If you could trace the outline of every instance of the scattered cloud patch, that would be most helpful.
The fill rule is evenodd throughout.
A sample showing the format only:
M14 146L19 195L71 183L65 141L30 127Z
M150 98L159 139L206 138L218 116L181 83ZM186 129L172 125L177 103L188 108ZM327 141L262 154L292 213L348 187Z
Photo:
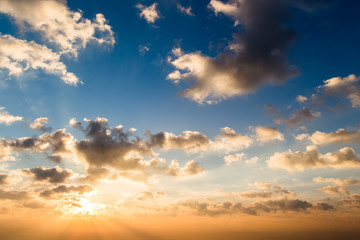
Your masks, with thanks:
M142 17L149 23L153 23L158 19L160 18L160 14L157 8L158 4L159 3L153 3L152 5L148 6L143 5L139 3L135 6L141 11L140 13L140 17Z
M0 106L0 124L10 125L15 122L18 121L22 121L23 119L23 117L17 116L12 115L8 113L8 112L4 110L5 108ZM1 49L1 45L0 47Z
M338 168L347 168L360 167L360 160L355 153L354 149L347 147L341 149L337 151L332 153L328 153L324 155L320 153L317 147L313 145L307 146L305 152L300 151L294 152L290 150L287 152L281 152L283 153L276 152L268 161L268 167L275 169L284 169L290 172L299 171L303 171L306 169L323 168L327 167Z

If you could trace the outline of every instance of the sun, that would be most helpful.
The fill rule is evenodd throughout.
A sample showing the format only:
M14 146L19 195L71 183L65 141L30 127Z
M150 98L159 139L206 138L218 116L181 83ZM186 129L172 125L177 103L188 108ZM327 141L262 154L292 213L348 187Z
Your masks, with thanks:
M63 207L62 211L64 216L81 216L85 217L90 216L94 216L107 215L108 212L105 205L100 203L94 203L90 202L88 198L82 198L75 202L73 202Z

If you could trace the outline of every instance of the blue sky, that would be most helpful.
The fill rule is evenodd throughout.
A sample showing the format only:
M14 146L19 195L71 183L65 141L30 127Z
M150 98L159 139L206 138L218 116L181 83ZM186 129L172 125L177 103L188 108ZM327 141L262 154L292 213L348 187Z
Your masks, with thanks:
M356 17L359 5L356 1L295 0L287 1L216 0L186 1L175 0L145 1L80 1L20 1L0 0L0 111L0 164L1 206L20 212L31 211L25 207L30 203L37 202L35 211L54 206L63 214L103 214L96 206L119 211L126 206L130 212L138 213L138 205L154 204L159 208L177 205L186 213L194 210L182 201L210 201L215 204L222 201L243 202L247 211L262 211L255 206L268 206L271 201L288 202L300 200L311 204L299 209L277 209L273 211L306 212L319 211L320 202L340 214L359 207L360 132L359 127L360 112L359 21ZM74 193L80 202L86 201L94 205L92 211L75 207L64 199ZM25 190L26 197L8 198L9 194L17 194ZM78 190L83 186L89 186L89 196ZM54 190L58 186L65 186L66 191ZM209 207L207 215L215 214ZM121 192L113 191L120 188L125 190ZM224 214L232 214L227 209Z

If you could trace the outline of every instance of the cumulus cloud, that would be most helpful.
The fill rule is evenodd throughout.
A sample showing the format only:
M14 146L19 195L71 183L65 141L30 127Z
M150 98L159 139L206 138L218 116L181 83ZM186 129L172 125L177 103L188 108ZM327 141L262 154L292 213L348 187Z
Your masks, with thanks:
M208 137L201 133L194 131L184 131L182 135L176 135L172 133L165 132L161 132L157 134L153 135L149 132L150 138L150 145L161 148L165 150L177 149L181 149L189 152L193 152L206 151L209 147L211 142Z
M3 124L10 125L15 122L18 121L22 121L23 117L18 116L14 116L10 114L6 111L4 110L5 108L0 106L0 124ZM1 63L0 64L0 69L1 67ZM0 44L0 48L1 50L1 46ZM1 55L0 57L1 58ZM0 61L1 62L1 60Z
M280 132L278 128L269 126L263 126L265 127L259 126L255 128L256 138L259 142L263 143L271 141L284 141L284 135Z
M323 168L328 167L337 168L341 168L360 167L360 160L355 153L354 149L347 147L343 148L338 151L333 153L321 154L316 146L312 145L307 147L305 152L300 151L294 152L290 150L287 152L283 152L281 153L277 152L267 161L269 168L280 169L284 169L290 172L299 171L303 171L306 169Z
M179 164L177 160L172 160L171 164L167 167L166 166L167 172L170 176L188 176L195 175L206 171L205 170L203 167L201 167L199 163L194 161L195 160L188 161L183 168L180 168Z
M332 178L328 178L316 177L318 178L313 178L313 181L319 183L323 183L332 182L340 186L355 185L360 185L360 179L351 178L345 179Z
M45 124L46 124L50 121L47 120L49 119L45 117L41 117L36 119L28 126L32 129L34 129L39 130L45 132L50 131L53 129L50 127L46 127Z
M251 145L253 141L250 137L246 135L242 135L238 133L234 130L228 127L224 127L226 128L221 128L221 133L220 135L215 137L214 141L212 143L212 149L219 151L224 151L227 153L241 150L242 149L247 148Z
M310 140L313 144L318 145L340 144L355 143L359 143L360 141L360 130L356 131L348 131L344 129L339 129L335 132L327 133L317 131L310 136L305 137Z
M350 194L345 198L338 201L339 205L346 208L360 208L360 195L358 194Z
M232 50L229 52L224 52L213 58L205 55L200 52L183 53L180 49L174 49L176 53L169 61L177 69L166 77L176 83L185 80L191 79L195 83L181 93L186 97L201 104L205 102L245 95L254 92L262 85L283 83L288 79L297 75L299 71L287 62L287 54L289 49L296 39L296 33L290 26L291 17L294 10L294 6L300 6L297 0L288 1L238 0L232 0L225 3L218 0L211 0L208 7L214 11L216 15L222 13L234 19L235 25L240 24L242 25L238 32L233 34L233 40L227 48ZM309 7L315 5L317 1L313 2L309 1L300 1L305 3Z
M224 160L227 166L231 165L233 163L242 161L246 156L246 154L242 153L235 153L237 154L229 155L224 156ZM247 164L254 164L258 161L258 157L253 157L249 159L246 159L245 162Z
M38 153L49 153L48 158L53 161L60 162L64 155L72 153L73 137L71 134L65 132L65 129L61 129L49 134L44 134L37 137L25 137L14 139L0 139L0 159L3 161L8 161L15 160L13 153L24 151L28 151Z
M85 193L89 193L95 190L89 185L71 186L73 185L67 186L69 185L60 185L60 186L47 190L42 191L40 194L41 197L50 199L53 198L60 197L65 194L71 194L80 195L84 195Z
M23 169L23 172L31 176L34 180L39 181L47 181L51 183L63 183L67 181L73 174L72 170L62 169L57 166L53 168L47 168L40 166L42 167L37 167L30 169Z
M327 186L319 189L321 191L328 194L338 194L345 193L350 194L349 190L345 187L343 187L335 185L329 185L331 186Z
M67 71L66 66L60 60L60 55L51 50L44 45L40 45L32 41L28 41L15 38L9 35L4 35L0 34L0 74L6 74L10 76L19 76L25 72L31 70L41 70L49 74L59 76L66 84L75 85L81 82L79 80L73 73ZM48 2L46 1L36 1L39 2ZM21 1L15 1L16 3Z
M58 49L60 53L69 53L76 56L79 49L84 48L91 41L100 44L104 44L113 45L115 42L114 35L103 14L96 14L95 20L90 20L83 17L81 11L71 11L66 5L66 1L49 0L47 1L19 1L3 0L0 4L0 12L4 13L10 16L15 23L24 31L28 31L39 32L45 40L55 45Z
M356 75L352 74L348 76L343 78L339 77L335 77L327 80L325 80L323 85L319 86L319 88L324 90L324 94L330 96L348 98L352 104L352 108L359 107L360 107L360 85L359 83L360 77L356 77Z
M153 23L158 19L160 18L160 14L157 8L158 4L159 3L153 3L153 4L149 6L145 6L139 3L135 6L141 11L140 13L140 17L142 17L149 23Z
M290 117L286 119L286 118L281 117L278 119L274 119L275 122L279 124L285 123L287 125L291 127L294 127L304 122L309 120L313 120L321 116L321 113L319 112L313 112L307 108L305 107L304 106L301 110L297 110L292 113Z
M227 166L228 166L233 163L236 162L237 162L241 161L244 156L245 158L245 154L243 153L239 153L232 155L228 155L224 157L225 162Z
M84 181L92 183L97 181L100 180L105 179L109 176L110 172L111 171L107 168L103 167L89 167L87 170L87 174L85 178L83 178Z
M190 16L194 16L194 15L191 10L192 10L191 6L187 7L187 8L183 6L179 3L177 5L177 9L181 12Z

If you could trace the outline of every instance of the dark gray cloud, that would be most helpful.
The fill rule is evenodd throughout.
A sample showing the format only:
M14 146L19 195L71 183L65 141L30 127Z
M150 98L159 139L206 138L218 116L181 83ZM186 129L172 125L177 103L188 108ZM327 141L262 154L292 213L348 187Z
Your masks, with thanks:
M63 183L67 181L73 174L74 173L70 170L62 169L58 167L51 168L47 168L40 166L42 167L37 167L30 169L24 169L23 172L31 176L37 181L47 181L51 183Z
M287 61L289 49L298 36L290 23L293 16L296 12L296 6L304 9L313 10L326 5L323 1L273 0L231 0L226 3L218 0L211 0L209 6L216 14L222 13L234 19L236 25L241 25L233 36L233 40L227 47L231 50L219 54L215 59L203 55L199 52L184 54L178 48L173 51L175 58L169 61L177 70L168 75L168 79L173 80L177 83L183 79L190 79L195 80L194 84L183 92L184 96L201 104L207 99L211 104L216 100L245 94L253 92L260 86L266 84L276 84L283 83L288 79L297 75L299 71Z
M0 174L0 185L5 185L9 184L9 180L8 182L9 178L9 175L1 173Z
M0 156L4 154L4 158L11 156L11 153L15 151L27 151L39 153L45 153L50 160L57 162L61 161L63 155L67 154L72 152L71 147L73 139L72 135L65 132L65 129L61 129L49 134L44 134L37 137L25 137L14 139L0 139ZM1 154L5 150L7 151Z
M285 123L287 125L291 127L294 127L304 122L309 120L313 120L321 116L320 112L313 112L307 108L305 107L304 106L301 110L297 110L292 113L290 117L286 119L286 118L281 117L278 119L274 119L275 122L279 124Z

